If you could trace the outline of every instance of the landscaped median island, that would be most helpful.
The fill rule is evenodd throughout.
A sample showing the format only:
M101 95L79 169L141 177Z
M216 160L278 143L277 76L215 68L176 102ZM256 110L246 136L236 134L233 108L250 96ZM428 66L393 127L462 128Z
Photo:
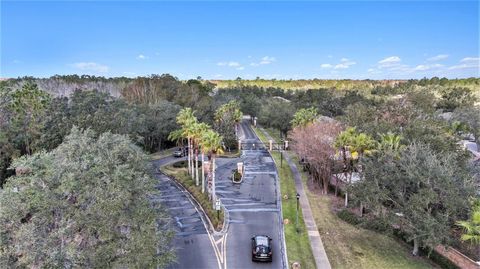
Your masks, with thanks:
M296 190L293 175L287 163L284 161L283 166L280 166L281 162L281 157L280 152L270 152L276 164L278 172L282 202L282 209L284 224L284 229L287 252L288 259L290 264L294 262L299 262L302 268L315 268L315 262L308 237L301 209L299 207L298 216L298 231L297 233L296 222L297 207ZM256 128L252 127L257 135L263 143L268 144L268 140L264 134Z
M185 188L197 201L201 206L207 215L211 222L214 227L217 231L223 229L224 217L224 213L221 209L219 216L212 206L212 201L208 197L208 192L202 193L201 190L201 185L197 186L195 185L195 181L189 176L188 171L186 166L187 162L185 161L182 161L172 164L162 167L160 170L175 180ZM201 174L201 169L199 169L199 174ZM185 165L181 164L185 163Z

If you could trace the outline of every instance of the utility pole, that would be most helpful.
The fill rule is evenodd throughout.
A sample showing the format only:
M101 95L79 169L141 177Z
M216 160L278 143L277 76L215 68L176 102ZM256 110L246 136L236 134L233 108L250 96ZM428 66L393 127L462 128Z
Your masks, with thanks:
M296 219L296 230L298 234L299 231L298 225L298 221L299 205L299 200L300 196L298 192L296 195L297 201Z

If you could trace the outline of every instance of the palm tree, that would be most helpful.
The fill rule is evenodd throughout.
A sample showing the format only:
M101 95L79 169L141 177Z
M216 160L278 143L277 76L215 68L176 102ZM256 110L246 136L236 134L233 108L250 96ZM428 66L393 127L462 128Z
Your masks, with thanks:
M198 152L203 135L209 128L208 124L202 123L196 123L191 126L192 132L192 146L195 150L194 154L195 158L195 178L196 186L200 185L199 184L198 167ZM203 166L203 156L202 159L202 171L204 171Z
M351 181L351 174L349 173L351 169L351 156L347 159L347 151L349 152L353 144L354 138L356 135L356 128L349 127L338 135L335 141L334 146L340 149L343 160L343 164L344 176L345 180ZM345 195L345 207L349 206L348 205L348 193L346 190ZM336 188L336 192L337 194L338 181L337 177Z
M235 104L232 104L233 114L233 119L235 126L235 135L238 136L238 126L242 119L243 115L243 114L240 109L240 106L237 101Z
M223 138L216 132L212 130L207 130L202 138L202 144L206 152L210 152L211 157L212 183L212 194L213 206L215 206L216 197L215 190L215 163L216 155L218 154L222 154L223 152L222 141Z
M181 125L182 129L181 133L183 137L187 138L188 144L188 171L192 176L193 178L193 161L192 154L193 156L192 147L192 136L194 135L194 131L192 127L193 125L197 123L197 119L194 115L194 111L190 108L183 108L178 114L176 119L178 124Z
M458 221L457 224L458 225L464 229L465 233L461 236L461 240L464 241L468 241L475 245L480 245L480 199L477 199L473 206L472 213L470 220L466 221ZM480 247L479 249L479 256L480 254Z
M390 132L386 133L388 134L381 134L380 137L380 141L377 146L378 150L386 150L394 152L397 152L402 149L403 146L401 144L402 136L394 134Z
M176 145L183 145L183 140L184 138L182 134L182 129L178 129L171 132L168 136L168 140L173 141L171 142L176 142Z
M352 153L357 153L359 159L365 155L363 154L367 154L369 153L374 149L376 144L374 139L368 135L364 133L360 133L354 136L353 135L352 146Z
M309 108L303 108L298 110L295 114L291 122L293 128L300 127L304 127L311 123L315 121L316 118L318 118L318 113L316 108L315 107L311 107Z
M375 140L371 137L365 133L361 133L357 135L352 137L353 138L352 143L352 156L353 158L353 153L357 153L359 161L365 154L366 154L370 153L374 148L376 144ZM363 216L363 208L364 206L362 201L360 201L360 215ZM348 200L346 200L346 207L348 204ZM350 185L351 183L351 178L349 183Z
M203 132L201 132L201 136L198 143L200 147L202 163L202 185L201 189L203 194L205 191L205 164L204 166L205 160L205 153L208 153L207 142L206 144L207 139L205 138L208 134L208 133L212 131L208 125L203 123L202 122L203 125L202 130L203 128Z

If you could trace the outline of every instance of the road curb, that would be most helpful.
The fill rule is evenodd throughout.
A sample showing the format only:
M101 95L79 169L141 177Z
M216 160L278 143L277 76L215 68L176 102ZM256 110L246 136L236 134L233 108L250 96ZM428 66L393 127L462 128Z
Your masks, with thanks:
M169 175L164 172L159 168L157 173L160 173L171 179L184 193L186 193L187 198L189 199L196 208L197 210L201 212L202 221L206 224L205 219L207 220L209 229L212 234L215 235L223 235L229 229L226 229L228 225L227 219L228 213L226 213L227 211L223 205L224 213L224 221L222 229L219 231L216 230L213 224L203 208L196 198L174 177Z
M277 164L271 153L268 149L265 149L268 153L270 157L273 161L275 165L276 178L278 183L277 202L279 205L280 212L279 217L279 223L281 227L281 237L283 242L282 246L283 250L283 256L285 257L284 264L284 268L289 268L288 258L286 245L284 225L283 222L283 213L281 195L281 191L279 175L277 167ZM255 129L249 126L257 137L257 139L261 141Z

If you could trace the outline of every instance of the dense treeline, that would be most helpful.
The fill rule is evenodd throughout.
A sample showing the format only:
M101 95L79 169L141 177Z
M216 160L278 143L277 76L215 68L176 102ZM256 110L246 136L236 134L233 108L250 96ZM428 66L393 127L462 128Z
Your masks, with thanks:
M276 80L253 80L253 82L272 83L259 85L274 85L265 88L241 79L228 84L219 83L221 88L211 82L199 79L195 80L181 81L169 74L134 78L107 78L84 75L56 76L46 79L27 77L0 82L1 91L0 110L0 144L1 148L0 165L0 182L13 173L6 169L13 158L43 149L50 150L58 146L74 125L83 128L90 128L99 133L110 131L114 133L129 135L131 139L148 151L153 152L163 147L173 145L167 139L168 133L177 128L174 117L182 107L192 107L200 121L213 125L215 110L234 99L238 102L243 113L257 117L260 124L278 129L285 135L291 128L290 121L298 109L313 107L322 115L332 117L342 116L348 124L358 125L360 129L370 130L374 136L384 128L381 121L368 126L374 111L390 114L399 111L389 111L397 105L393 99L401 95L406 95L409 100L425 110L434 111L438 110L453 111L458 107L472 104L474 98L480 91L480 79L472 79L449 80L441 78L401 81L312 80L282 81L288 84L277 84ZM327 88L298 90L281 88L292 84L287 83L298 83L309 86L332 86ZM475 112L467 111L456 114L465 121ZM400 121L404 115L398 115ZM403 127L400 122L396 127ZM470 125L476 123L470 120Z
M153 104L131 104L122 99L114 98L106 93L102 93L95 90L91 91L75 91L71 98L61 97L51 98L48 94L38 89L36 85L27 83L19 90L4 88L1 93L2 101L0 108L2 116L0 124L0 147L1 151L0 168L0 178L2 183L12 172L7 169L13 158L43 150L52 150L60 144L73 126L83 129L91 129L100 134L108 131L113 133L128 135L132 141L150 153L173 144L167 138L170 132L178 127L175 118L181 107L176 104L163 100Z
M167 251L157 261L149 258L156 243L168 245L168 231L162 228L166 235L163 242L158 238L148 244L144 257L132 260L129 255L107 260L99 260L97 251L72 243L72 239L80 243L88 237L98 238L97 226L85 223L86 230L71 230L61 238L55 233L44 233L44 237L25 237L13 225L34 228L70 220L63 209L74 207L88 208L91 204L77 195L87 195L93 187L109 202L108 192L99 192L103 185L92 179L110 174L103 170L113 169L111 177L101 182L116 182L132 190L123 195L138 196L135 181L139 177L145 178L143 188L153 191L148 169L141 165L146 160L138 147L149 153L175 144L167 136L178 129L177 116L183 108L189 108L203 125L208 124L215 129L215 144L218 150L236 147L236 127L243 114L254 116L261 125L279 130L284 137L296 126L302 126L318 115L334 118L345 126L355 127L339 134L340 139L334 148L323 140L318 144L325 153L354 148L361 157L356 161L344 163L345 172L359 171L369 166L380 170L368 170L369 177L383 179L382 174L399 173L396 187L411 190L405 200L427 193L435 198L438 189L449 185L444 175L453 171L461 185L469 175L458 172L470 170L467 153L461 150L456 142L464 136L472 136L479 144L480 130L480 112L475 103L480 92L480 79L447 80L438 78L402 81L379 81L327 80L281 81L269 80L212 82L199 79L181 81L171 75L156 75L134 78L110 78L72 75L40 79L30 77L0 81L0 185L6 189L0 191L4 218L0 219L9 227L8 235L2 234L2 242L12 242L16 245L33 239L41 249L41 238L51 238L46 247L63 254L57 257L46 256L39 249L22 246L21 255L14 250L5 248L7 260L1 260L2 264L28 266L69 264L90 267L105 266L104 262L120 265L131 259L133 267L149 267L153 264L165 264L171 260L171 253ZM449 218L439 219L434 216L414 228L417 214L405 222L413 228L406 231L409 239L416 240L416 246L429 246L440 241L429 237L417 238L416 229L421 233L450 228L454 219L467 219L469 212L464 203L456 203L459 193L471 193L471 187L459 192L449 192L442 196L441 204L408 204L400 210L406 211L410 205L417 208L416 214L426 208L439 215L451 214ZM155 214L143 198L134 202L149 217L135 216L135 221L124 225L121 218L113 217L104 226L115 225L117 233L104 235L118 238L136 232L131 227L140 222L150 232ZM354 205L364 201L372 209L391 205L372 194L378 185L366 183L357 187L349 185L347 190ZM417 188L412 188L413 178L405 172L412 162L423 166L425 171L445 171L438 175L434 185L428 182ZM30 195L40 195L44 187L41 183L51 182L46 196L40 196L20 212L12 211L20 200L11 200L20 186L28 186L29 194L21 199L30 199ZM319 157L313 174L319 183L329 182L323 177L338 168L330 162L321 162ZM316 128L318 137L297 133L298 137L319 139L320 135L337 135L340 127L332 124L332 128ZM76 256L57 248L59 240L79 251ZM85 189L74 187L84 175L83 169L93 169L85 181ZM105 246L104 253L114 253L118 242L114 240ZM381 152L386 149L399 151L387 155L367 155L368 151ZM119 216L129 216L128 207L115 209ZM52 209L58 215L50 224L47 217ZM442 163L449 161L451 170L440 170ZM390 181L384 181L381 191L387 190L392 186ZM379 164L386 161L393 164L383 170ZM307 145L305 154L319 151ZM373 157L360 166L362 156ZM131 241L132 250L136 251L135 241ZM104 155L108 151L114 151L116 155ZM36 214L42 219L32 219L32 214ZM437 220L437 227L427 224ZM31 251L35 256L23 254ZM72 159L70 164L61 162ZM441 241L449 239L445 234ZM323 154L326 159L332 154ZM132 163L131 169L124 169ZM77 217L83 219L79 211ZM102 241L92 241L101 245Z
M317 89L324 88L342 90L369 90L386 87L391 88L395 88L402 85L402 84L426 86L430 85L453 86L461 86L463 87L476 86L480 85L478 78L452 79L433 77L429 79L427 78L416 80L372 80L368 79L364 80L354 80L346 79L340 80L318 79L303 79L295 80L291 79L287 80L278 79L264 79L257 77L256 79L252 80L238 78L235 80L216 80L212 81L219 88L248 87L276 88L296 90Z
M472 218L472 222L460 222L466 228L462 237L477 243L480 236L474 216L478 215L470 205L479 199L480 177L478 156L460 147L460 140L471 140L480 146L480 108L473 89L456 85L424 85L408 82L397 87L375 88L368 94L349 91L342 96L332 98L326 105L318 101L326 98L306 98L300 103L312 107L299 109L293 116L293 129L289 134L292 147L307 164L306 168L311 174L313 180L322 187L325 195L333 181L337 196L339 183L342 188L346 208L357 208L362 218L357 220L353 212L354 223L361 223L365 227L384 232L395 232L414 245L412 252L416 256L422 248L428 253L439 244L452 244L473 257L477 254L469 250L469 245L460 243L458 221ZM338 112L329 114L327 105L342 103ZM343 131L338 131L338 123L342 126ZM279 104L273 111L282 109ZM318 117L325 114L331 118ZM275 117L273 112L268 117ZM271 126L281 130L279 126Z

